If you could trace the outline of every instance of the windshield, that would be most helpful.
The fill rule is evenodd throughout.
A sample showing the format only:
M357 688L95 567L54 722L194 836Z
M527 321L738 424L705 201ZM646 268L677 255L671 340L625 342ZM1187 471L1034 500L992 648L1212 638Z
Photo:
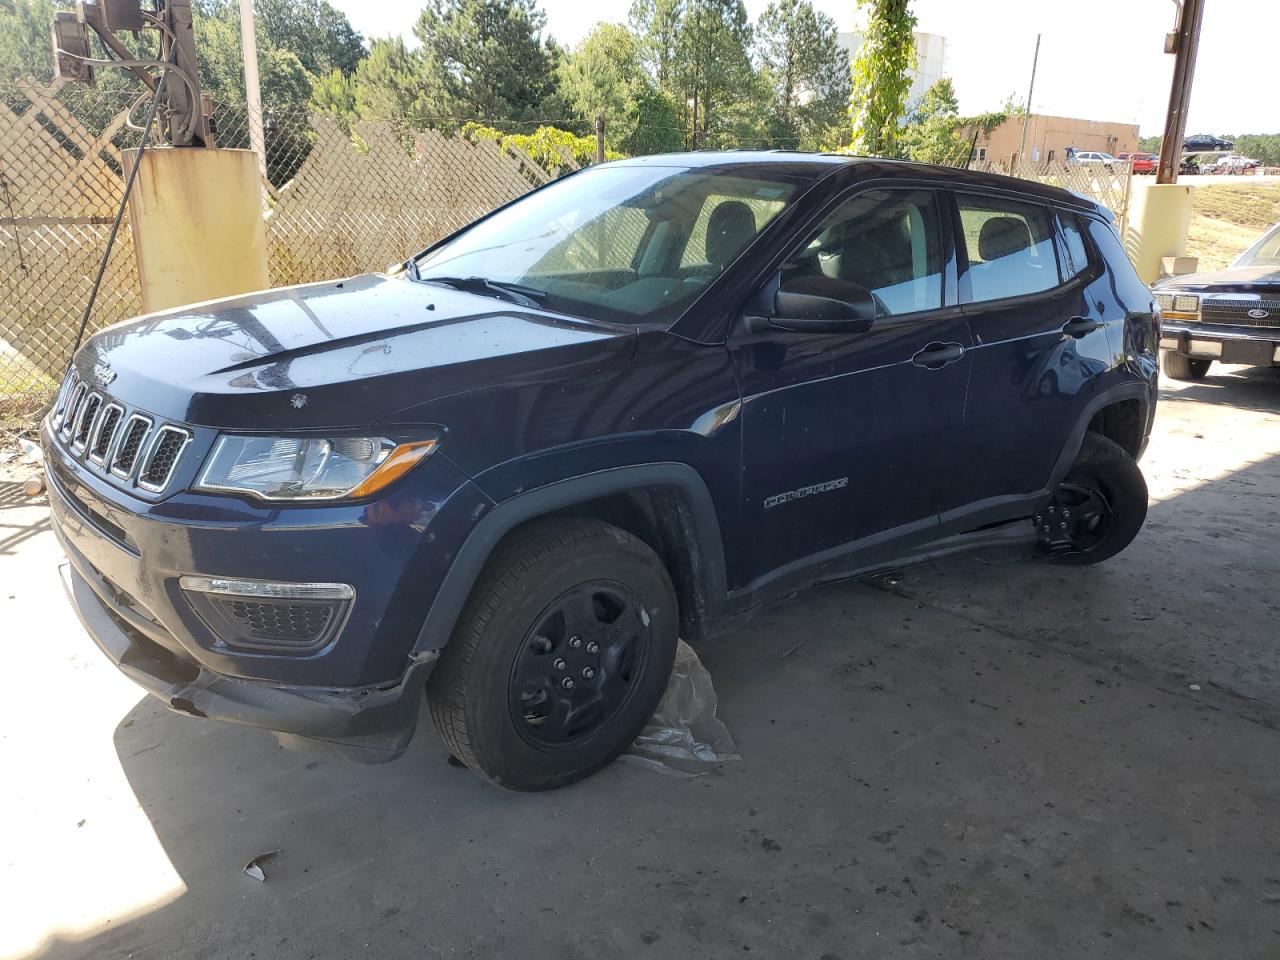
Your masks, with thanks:
M1280 224L1277 224L1238 259L1233 266L1238 267L1271 267L1280 266Z
M476 292L498 294L503 286L518 286L510 296L530 299L553 310L627 323L670 323L729 266L762 229L788 206L800 183L763 168L759 175L739 169L731 174L704 170L648 166L606 166L585 171L527 196L417 259L417 280L444 283Z

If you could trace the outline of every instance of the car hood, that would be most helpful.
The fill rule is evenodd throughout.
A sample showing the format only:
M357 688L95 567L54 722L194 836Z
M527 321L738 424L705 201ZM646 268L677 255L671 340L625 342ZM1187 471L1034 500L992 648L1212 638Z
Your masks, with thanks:
M1164 292L1173 290L1202 293L1248 293L1268 295L1280 295L1280 266L1258 266L1234 268L1220 271L1200 273L1170 278L1157 284L1155 289Z
M508 382L571 378L581 369L625 360L635 348L636 330L632 327L578 319L399 277L367 275L343 281L284 288L152 314L99 332L77 355L77 368L118 400L167 418L226 429L261 429L356 426L390 422L418 422L430 401Z

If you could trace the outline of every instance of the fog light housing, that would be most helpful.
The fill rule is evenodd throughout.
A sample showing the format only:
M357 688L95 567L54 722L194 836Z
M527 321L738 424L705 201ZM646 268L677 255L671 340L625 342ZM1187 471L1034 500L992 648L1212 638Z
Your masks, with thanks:
M336 583L290 583L196 576L183 576L179 581L191 607L223 645L255 651L299 654L314 652L325 647L335 638L345 622L355 595L352 586Z

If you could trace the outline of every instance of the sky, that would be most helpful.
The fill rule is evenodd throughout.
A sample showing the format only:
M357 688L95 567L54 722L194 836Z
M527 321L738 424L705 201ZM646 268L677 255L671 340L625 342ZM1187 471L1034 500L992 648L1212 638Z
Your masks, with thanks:
M1067 3L1030 0L912 0L918 30L947 38L946 74L953 78L963 114L996 110L1010 94L1025 102L1037 33L1043 34L1032 108L1036 112L1098 120L1139 123L1143 136L1162 133L1174 58L1163 53L1164 34L1173 27L1174 6L1171 0L1071 0ZM1279 0L1215 0L1206 4L1187 133L1239 134L1280 132L1280 97L1276 97L1276 39L1280 34ZM599 20L625 22L631 0L542 0L549 34L570 47L582 39ZM402 34L409 40L422 0L331 0L367 38ZM815 6L833 17L842 31L854 29L854 0L814 0ZM769 0L745 0L753 21L764 10Z

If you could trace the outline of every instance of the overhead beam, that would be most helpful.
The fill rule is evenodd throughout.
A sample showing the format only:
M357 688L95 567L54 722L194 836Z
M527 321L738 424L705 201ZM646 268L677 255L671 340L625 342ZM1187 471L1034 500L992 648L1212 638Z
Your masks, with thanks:
M1157 175L1157 183L1174 185L1177 181L1191 95L1203 13L1204 0L1182 0L1175 30L1166 40L1166 51L1175 54L1175 65Z

